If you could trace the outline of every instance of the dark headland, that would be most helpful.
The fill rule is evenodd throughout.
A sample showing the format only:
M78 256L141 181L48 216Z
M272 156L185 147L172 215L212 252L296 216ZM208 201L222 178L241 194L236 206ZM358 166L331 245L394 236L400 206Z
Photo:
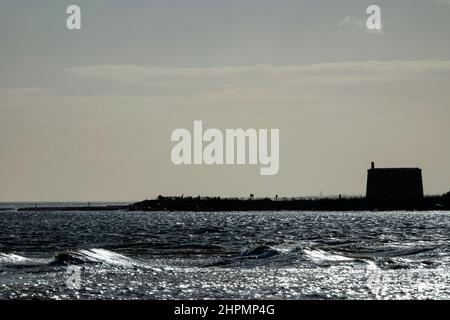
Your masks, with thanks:
M445 195L437 196L427 196L417 200L393 199L371 199L364 197L335 198L299 199L279 199L263 198L259 199L249 198L248 199L199 197L159 197L153 200L147 200L130 205L129 209L133 211L390 211L397 210L413 211L450 210L450 192Z
M308 198L265 198L256 199L252 195L246 199L211 197L166 197L160 196L156 199L139 202L130 206L130 210L149 211L282 211L286 210L305 211L383 211L400 210L417 211L440 210L450 210L450 192L444 195L424 196L421 168L375 168L373 161L367 175L366 197L360 197Z

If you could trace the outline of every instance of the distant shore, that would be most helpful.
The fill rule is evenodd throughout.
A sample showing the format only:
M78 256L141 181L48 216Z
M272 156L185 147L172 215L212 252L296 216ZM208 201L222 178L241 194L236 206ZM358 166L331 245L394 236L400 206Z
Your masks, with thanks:
M15 209L15 210L20 211L47 211L45 212L52 211L112 211L123 210L127 210L131 207L128 205L115 205L97 204L87 205L61 206L56 205L54 206L39 206L37 203L35 206L31 206L23 207ZM7 210L11 210L11 208L2 208L1 210L5 211Z
M16 208L17 211L113 211L121 210L128 211L204 211L208 212L219 211L343 211L425 211L443 211L450 210L450 192L443 195L428 196L418 199L372 199L364 197L309 198L232 198L210 197L170 197L160 196L155 199L146 200L130 204L107 204L71 205L38 206L38 205ZM11 210L13 208L0 208L1 211Z
M409 211L450 210L450 194L436 196L428 196L418 199L371 199L363 197L303 199L277 199L269 198L255 199L251 198L245 199L223 198L218 197L214 198L196 197L165 197L161 196L153 200L147 200L130 205L128 210L135 211L382 211L405 210Z

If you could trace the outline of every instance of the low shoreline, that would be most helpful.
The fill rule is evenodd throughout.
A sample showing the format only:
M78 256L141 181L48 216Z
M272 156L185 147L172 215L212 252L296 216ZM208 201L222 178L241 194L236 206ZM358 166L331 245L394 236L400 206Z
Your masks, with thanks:
M67 206L69 205L41 206L37 205L17 208L1 208L1 211L15 210L20 212L23 211L36 211L40 212L57 211L131 211L179 211L202 212L260 211L339 211L343 212L358 211L446 211L450 210L450 192L444 195L434 196L426 196L420 199L371 199L364 197L330 198L307 198L293 199L283 198L279 199L263 198L249 198L245 199L237 198L203 197L166 197L160 196L156 199L145 200L131 204L96 204Z
M146 200L128 206L130 211L204 211L208 212L215 211L345 211L398 211L402 210L407 211L443 211L450 210L450 197L448 194L440 196L429 196L419 199L369 199L364 197L346 198L297 199L269 199L271 198L257 199L209 198L194 197L159 197L153 200Z
M130 206L128 205L87 205L85 206L44 206L38 207L40 206L25 207L17 208L14 210L19 211L46 211L44 212L53 211L111 211L124 210L128 210ZM8 210L12 210L10 209L3 209L3 211Z
M147 200L130 205L130 211L234 211L397 211L401 210L410 211L435 211L450 210L450 198L441 196L436 196L413 200L382 200L362 198L320 199L281 200L267 199L249 199L245 200L239 199L199 198L161 198L153 200Z

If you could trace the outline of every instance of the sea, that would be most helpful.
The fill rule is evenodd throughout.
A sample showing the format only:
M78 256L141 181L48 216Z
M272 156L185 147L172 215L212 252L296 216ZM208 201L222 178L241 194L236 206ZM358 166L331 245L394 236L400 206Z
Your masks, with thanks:
M17 211L17 205L3 204L0 211L0 299L299 299L450 299L450 212L158 212L96 211L95 207L90 211Z

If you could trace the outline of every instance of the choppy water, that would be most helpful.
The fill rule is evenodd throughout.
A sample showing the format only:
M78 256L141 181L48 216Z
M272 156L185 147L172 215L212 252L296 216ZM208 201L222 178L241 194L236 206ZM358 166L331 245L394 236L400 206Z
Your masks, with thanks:
M9 210L0 212L0 298L88 299L92 298L115 299L202 299L206 298L305 299L450 299L450 212L416 212L343 213L321 212L187 213L99 212L16 212Z

